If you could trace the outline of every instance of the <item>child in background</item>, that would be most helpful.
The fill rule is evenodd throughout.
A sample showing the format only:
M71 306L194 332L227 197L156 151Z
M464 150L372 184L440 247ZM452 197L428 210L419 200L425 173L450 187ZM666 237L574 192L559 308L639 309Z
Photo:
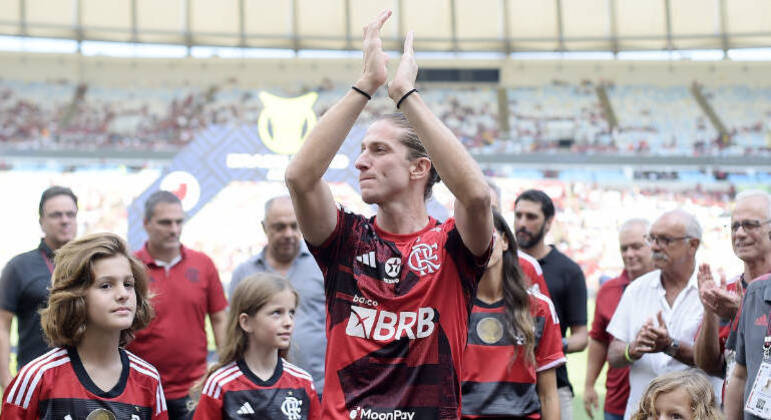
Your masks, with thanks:
M525 278L518 266L518 255L515 237L501 215L495 210L493 216L495 242L486 271L480 281L469 320L468 343L463 357L462 386L462 415L464 419L503 418L525 418L555 420L560 417L555 368L565 363L558 320L550 299L531 287L531 282Z
M722 418L713 389L709 381L701 371L694 369L672 372L657 377L649 384L641 400L639 409L632 415L631 420L669 419L696 420L718 420Z
M133 333L147 325L154 314L148 298L146 267L129 253L125 242L115 234L101 233L86 236L68 243L56 252L51 291L47 308L41 311L41 324L46 337L53 349L24 366L5 390L0 419L83 419L87 418L145 420L168 418L159 374L153 366L121 348L133 338Z
M220 352L220 362L211 369L195 394L202 393L193 420L249 418L271 419L288 418L296 420L318 419L320 415L320 403L310 375L303 370L289 363L283 358L289 348L298 296L296 292L285 278L270 273L259 273L243 279L233 293L228 319L226 342Z

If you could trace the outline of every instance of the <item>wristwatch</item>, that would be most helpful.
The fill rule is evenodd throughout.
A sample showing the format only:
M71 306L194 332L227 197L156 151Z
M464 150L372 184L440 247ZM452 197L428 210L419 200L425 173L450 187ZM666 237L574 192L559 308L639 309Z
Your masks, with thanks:
M678 340L677 340L673 338L672 337L670 345L666 348L664 349L664 353L674 358L678 352L680 346Z

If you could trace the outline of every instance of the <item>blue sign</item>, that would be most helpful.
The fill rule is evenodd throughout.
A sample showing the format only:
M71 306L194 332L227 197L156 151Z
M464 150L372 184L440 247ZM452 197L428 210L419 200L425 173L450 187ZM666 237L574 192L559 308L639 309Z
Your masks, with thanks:
M197 134L192 142L178 153L155 181L130 204L128 211L128 242L131 249L140 249L147 238L143 225L145 200L155 191L164 190L173 192L180 198L188 220L193 217L214 197L232 181L284 181L284 171L292 156L297 151L316 122L316 117L312 110L317 94L313 92L296 98L282 98L262 92L259 96L265 106L256 125L224 126L210 126ZM359 172L354 166L367 127L357 125L351 131L323 177L327 182L346 183L359 192L358 178ZM429 214L438 219L447 218L447 210L433 199L427 203Z

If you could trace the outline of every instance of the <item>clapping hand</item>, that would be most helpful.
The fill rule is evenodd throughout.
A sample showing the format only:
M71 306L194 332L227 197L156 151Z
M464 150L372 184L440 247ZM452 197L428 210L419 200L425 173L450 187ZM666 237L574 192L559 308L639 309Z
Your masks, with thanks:
M393 79L388 87L388 93L391 99L398 103L402 96L414 88L418 70L418 66L415 59L413 46L414 32L409 30L405 39L403 54Z
M362 75L356 86L371 95L381 86L387 81L387 67L388 55L383 51L380 33L381 29L392 13L390 10L384 10L379 14L375 20L364 26L363 31L364 35L363 42L363 54L364 54Z
M671 342L665 322L661 310L657 314L658 326L654 324L652 318L648 319L639 330L636 338L630 346L630 356L634 357L638 354L643 353L654 353L663 351L669 346Z
M723 319L732 319L736 314L739 308L740 300L738 295L727 290L725 274L722 274L719 285L715 283L709 264L700 264L697 276L699 287L699 296L705 310L716 314Z

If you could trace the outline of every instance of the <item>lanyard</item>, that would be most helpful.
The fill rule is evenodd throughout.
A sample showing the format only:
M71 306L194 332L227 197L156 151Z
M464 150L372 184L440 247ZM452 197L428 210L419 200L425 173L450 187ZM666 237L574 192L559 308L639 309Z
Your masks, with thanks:
M764 338L763 351L763 361L769 360L771 353L771 321L771 310L767 317L767 330L766 334Z
M50 273L53 274L54 267L51 261L47 255L42 249L40 252L40 253L45 263L48 268Z

